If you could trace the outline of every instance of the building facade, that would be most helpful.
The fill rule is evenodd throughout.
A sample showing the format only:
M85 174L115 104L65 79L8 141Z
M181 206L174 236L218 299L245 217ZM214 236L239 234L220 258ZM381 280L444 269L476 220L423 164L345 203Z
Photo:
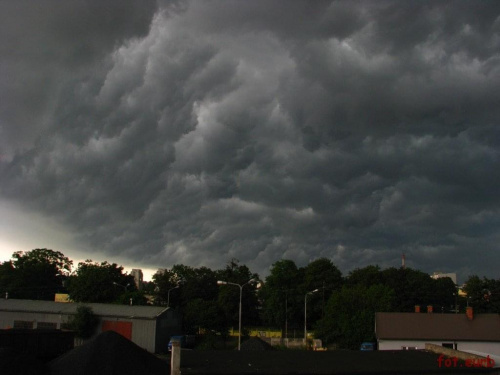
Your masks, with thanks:
M165 307L120 305L88 303L84 305L90 307L99 321L95 334L110 330L116 331L139 346L153 353L162 353L167 351L167 346L171 336L181 334L181 317L173 310ZM0 303L0 329L67 329L71 319L76 313L78 306L83 305L77 303L61 303L49 301L19 300L13 299L2 299Z
M396 350L425 349L425 344L429 343L453 349L474 353L482 353L500 356L500 316L496 314L478 314L474 316L470 307L466 314L446 314L430 312L424 313L376 313L375 330L379 350Z
M456 273L450 273L434 272L432 276L431 274L431 278L435 279L446 278L450 278L456 286L457 284L457 277Z
M141 269L132 269L130 275L134 276L134 280L137 290L142 291L143 287L143 273Z

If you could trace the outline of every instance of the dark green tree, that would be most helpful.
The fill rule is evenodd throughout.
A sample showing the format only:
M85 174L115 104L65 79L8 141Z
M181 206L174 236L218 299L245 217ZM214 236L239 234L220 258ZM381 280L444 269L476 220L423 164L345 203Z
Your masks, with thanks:
M409 268L390 268L383 271L385 281L385 285L394 290L396 298L395 305L395 311L404 312L411 312L415 310L415 305L426 306L431 305L436 302L435 280L432 279L429 274Z
M153 295L155 292L155 283L152 281L143 281L143 286L142 290L147 294Z
M309 296L308 309L308 322L315 323L316 321L324 316L326 302L334 291L341 289L343 281L341 273L331 260L324 258L320 258L309 263L304 270L304 275L303 292L305 297L305 293L317 290L317 291Z
M471 275L466 281L463 289L467 296L467 303L476 308L476 312L481 312L486 310L486 302L483 297L484 295L483 291L485 288L486 284L485 280L476 275Z
M66 257L61 252L48 249L36 249L26 252L19 251L12 254L12 260L3 263L0 267L0 286L4 291L9 293L9 298L32 299L53 300L55 293L64 291L64 283L67 278L73 262Z
M217 286L217 277L216 272L206 267L195 268L183 265L174 265L170 270L166 269L156 273L153 277L153 281L155 284L155 298L157 304L166 305L169 301L169 307L178 309L184 317L183 322L183 328L185 332L196 332L200 328L205 328L209 330L216 329L213 327L204 327L206 320L202 317L196 317L201 313L198 309L200 305L204 302L217 305L217 299L219 290ZM212 313L216 307L212 306L207 314ZM222 317L223 315L219 308L218 312ZM219 323L214 323L216 327Z
M345 286L339 291L335 291L330 298L327 305L327 312L324 318L319 320L315 328L315 337L322 339L326 344L335 343L341 348L348 349L359 349L360 344L364 341L372 341L375 339L374 334L374 321L376 312L385 312L392 311L394 299L394 293L392 289L380 284L376 284L369 287L361 285L349 286Z
M207 301L216 300L218 295L217 280L217 273L209 268L207 267L192 268L186 272L179 273L178 266L174 266L171 270L180 276L181 293L182 303L184 306L191 300L199 298Z
M8 261L0 263L0 292L5 295L9 295L10 292L10 298L15 298L17 290L17 287L22 285L17 285L19 282L15 280L16 276L15 274L16 272L14 265L12 261Z
M270 273L266 278L259 295L262 301L262 316L266 324L275 327L281 328L284 336L291 327L298 328L303 318L303 300L302 296L303 274L292 260L283 259L274 263L271 268Z
M471 275L466 281L464 289L467 295L466 300L467 305L472 306L477 313L500 313L500 280L490 279L483 277L482 279L476 275Z
M69 326L71 330L75 331L75 336L79 338L86 339L92 336L97 326L98 322L98 318L94 314L91 307L83 305L77 306L77 311L75 315L71 318L69 322Z
M170 307L174 307L179 305L180 298L178 296L180 284L180 280L174 272L164 269L166 270L160 270L155 273L152 278L154 284L153 293L155 300L155 304L166 306L168 303Z
M183 265L174 265L170 270L166 269L156 273L153 277L153 281L155 284L155 294L159 303L166 305L168 299L170 299L170 306L174 308L182 308L186 306L188 302L199 298L203 300L217 300L218 290L216 283L217 279L216 273L212 270L206 267L195 268ZM168 290L171 290L169 298ZM176 287L176 291L171 289Z
M185 313L183 316L183 320L186 328L186 332L193 334L204 333L211 333L220 334L223 338L227 338L228 330L227 322L222 311L216 301L209 301L198 298L191 301L189 301L185 309Z
M430 299L432 305L433 305L437 312L442 312L447 313L454 312L455 306L455 294L457 290L456 286L451 278L447 277L444 278L432 279L433 289L433 294Z
M114 303L128 305L128 304L133 305L147 305L148 301L145 295L144 291L140 291L135 288L132 288L132 290L126 290L121 294L117 297Z
M111 303L128 302L128 298L122 295L136 291L136 288L133 276L122 273L124 268L114 263L109 263L106 261L99 263L87 260L78 264L78 268L70 277L68 281L68 290L71 299L77 302L100 303Z
M217 280L224 281L240 285L245 285L242 289L242 312L242 326L257 325L260 323L258 311L259 305L257 295L257 286L259 281L259 277L256 273L251 273L249 269L246 265L240 265L238 260L234 259L228 262L225 268L217 272ZM219 287L218 296L218 304L223 312L228 323L234 327L238 327L239 317L240 288L234 285L223 285ZM253 279L255 282L248 282Z
M500 313L500 279L486 279L485 289L483 292L483 298L486 302L486 310L491 313Z
M383 273L378 265L370 265L363 268L357 268L349 273L346 279L346 285L351 286L358 285L362 285L366 287L377 284L385 284L385 279Z

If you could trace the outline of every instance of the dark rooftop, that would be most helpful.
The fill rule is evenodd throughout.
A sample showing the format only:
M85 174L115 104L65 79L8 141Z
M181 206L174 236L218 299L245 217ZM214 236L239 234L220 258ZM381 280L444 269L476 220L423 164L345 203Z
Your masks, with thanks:
M50 301L11 299L0 299L0 311L11 312L26 312L56 314L75 314L78 306L83 305L90 306L95 314L101 316L110 316L131 318L154 319L168 310L166 307L133 305L133 306L126 305L93 303L63 303Z
M500 315L496 314L476 314L472 320L469 320L465 314L416 313L376 313L376 334L378 339L394 339L437 340L476 341L500 341Z

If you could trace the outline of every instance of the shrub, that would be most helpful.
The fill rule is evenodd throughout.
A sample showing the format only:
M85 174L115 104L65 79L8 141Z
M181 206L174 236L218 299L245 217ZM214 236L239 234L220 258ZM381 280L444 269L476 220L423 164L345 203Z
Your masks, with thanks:
M86 339L92 336L95 330L98 323L98 319L93 312L91 308L87 306L82 305L77 308L76 315L70 320L69 325L72 330L75 331L75 336L78 338Z

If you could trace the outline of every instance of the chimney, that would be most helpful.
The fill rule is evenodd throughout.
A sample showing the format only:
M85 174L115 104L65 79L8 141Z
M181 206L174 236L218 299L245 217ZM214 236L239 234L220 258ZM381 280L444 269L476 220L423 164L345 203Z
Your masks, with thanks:
M415 305L415 313L420 313L421 312L420 309L420 305Z
M432 313L433 311L433 307L432 305L428 305L427 308L427 313Z
M466 315L468 319L468 320L472 321L474 317L473 314L473 307L468 306L467 308L466 306Z
M407 268L405 266L405 255L403 252L402 257L402 267L403 269Z

